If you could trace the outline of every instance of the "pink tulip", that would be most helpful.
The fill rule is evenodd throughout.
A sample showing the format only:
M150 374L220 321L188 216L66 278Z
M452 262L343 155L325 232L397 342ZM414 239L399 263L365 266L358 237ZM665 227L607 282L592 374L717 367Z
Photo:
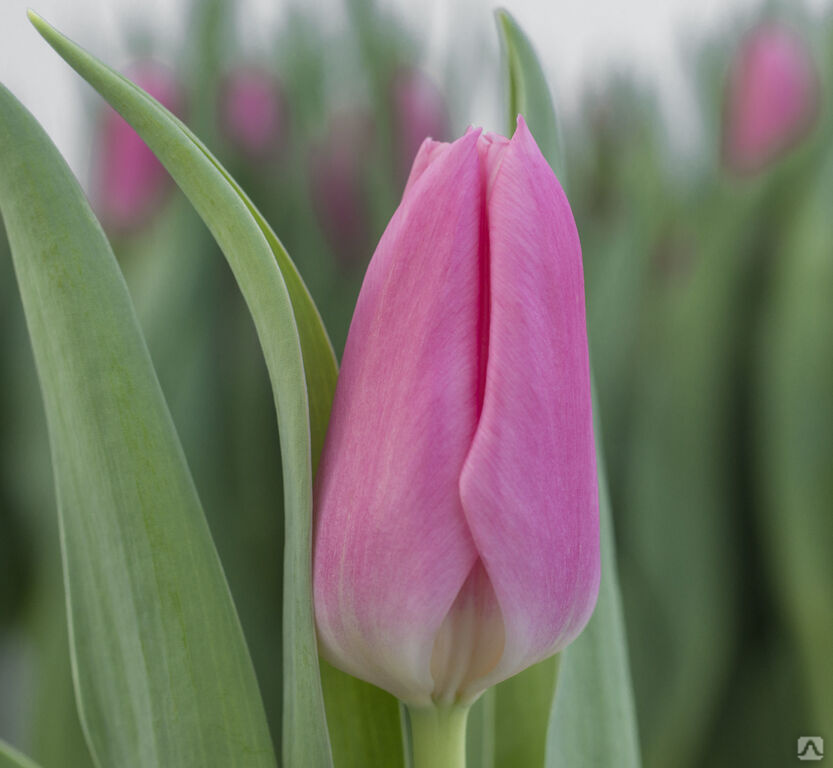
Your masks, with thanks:
M113 229L128 230L141 226L158 207L170 185L170 179L164 168L144 142L127 122L108 106L102 115L95 163L96 173L96 209L105 225ZM179 85L171 72L163 66L153 61L143 61L132 68L128 76L164 106L176 114L181 114L183 98Z
M276 153L285 132L285 105L279 82L267 71L255 68L245 68L231 73L225 81L220 100L222 127L229 140L242 151L250 156L261 157Z
M768 23L753 31L742 45L732 66L727 88L724 151L725 162L731 169L742 173L760 170L778 155L795 144L808 133L818 113L819 88L815 67L806 44L796 33L783 26Z
M393 122L397 169L404 180L422 142L427 138L443 141L448 138L450 132L448 111L442 94L433 82L420 70L409 68L402 68L395 75L392 81L391 92L393 111Z
M521 117L512 141L472 129L452 145L426 140L415 161L401 203L383 235L367 271L349 333L316 488L314 562L315 611L322 652L334 665L390 691L410 705L470 703L486 688L559 651L579 634L594 608L600 575L598 504L580 243L568 201Z

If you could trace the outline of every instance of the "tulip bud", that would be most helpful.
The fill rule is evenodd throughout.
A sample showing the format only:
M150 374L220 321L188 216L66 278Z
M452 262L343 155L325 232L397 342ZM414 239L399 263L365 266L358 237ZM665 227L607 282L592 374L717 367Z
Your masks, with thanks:
M246 154L253 157L263 157L277 152L286 130L285 122L286 108L279 81L267 71L254 68L245 68L233 72L225 80L220 97L221 123L224 132L233 145Z
M743 43L732 65L727 87L724 133L724 161L729 168L740 173L758 171L780 154L794 145L808 133L818 113L819 88L816 70L806 44L796 33L783 26L768 23L753 31Z
M101 119L95 160L97 212L106 226L119 230L130 230L141 226L157 208L170 187L170 178L162 165L145 143L127 122L112 108L106 107ZM181 114L183 99L179 84L168 69L152 61L143 61L135 66L127 76L174 114Z
M339 262L346 267L355 266L370 250L370 213L367 198L364 158L372 147L373 125L370 117L359 111L346 111L335 116L331 122L326 139L313 148L310 157L310 190L314 209L326 236Z
M391 86L392 111L397 170L404 180L422 142L427 138L443 141L447 139L450 133L448 111L442 94L432 81L421 71L410 68L400 68L394 76Z
M488 687L561 650L579 634L594 608L600 576L598 503L580 243L568 201L521 117L512 140L471 129L452 145L425 140L414 163L402 200L369 265L351 324L316 485L314 560L315 613L322 653L333 665L390 691L409 705L467 705Z

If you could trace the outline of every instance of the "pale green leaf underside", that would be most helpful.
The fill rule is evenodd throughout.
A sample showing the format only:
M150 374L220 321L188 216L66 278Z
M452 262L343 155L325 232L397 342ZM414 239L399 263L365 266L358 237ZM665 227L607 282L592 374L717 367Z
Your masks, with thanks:
M0 741L0 768L40 768L36 763L1 740Z
M97 766L274 766L275 760L251 662L218 558L123 279L107 241L74 177L40 126L4 87L0 89L0 201L39 375L48 423L57 493L74 678L80 715L93 758Z
M624 624L616 565L612 518L604 465L600 454L598 460L599 474L602 576L598 600L593 616L581 635L562 652L555 698L551 714L547 742L547 766L581 765L590 768L638 768L641 763ZM596 437L597 445L601 445L601 436L597 418ZM594 409L597 413L597 402L594 397Z
M601 558L602 575L599 597L593 616L584 631L561 655L556 689L547 732L546 765L555 768L566 765L631 768L640 764L636 719L615 557L610 504L601 446L598 403L593 397L600 496ZM523 115L542 152L566 189L564 150L547 82L536 55L523 31L506 11L497 11L498 26L509 74L509 116L513 123L518 113Z

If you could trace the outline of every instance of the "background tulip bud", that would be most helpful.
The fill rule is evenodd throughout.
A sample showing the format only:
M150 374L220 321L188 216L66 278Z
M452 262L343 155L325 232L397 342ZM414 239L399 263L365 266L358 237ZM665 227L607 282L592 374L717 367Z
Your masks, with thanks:
M724 135L724 159L729 168L739 172L752 172L760 169L781 153L803 138L812 126L818 112L819 90L816 70L805 41L788 27L768 23L754 30L742 44L731 69L727 89Z
M314 209L332 249L342 266L349 267L366 258L370 250L370 213L367 198L364 158L373 146L373 122L370 115L360 110L349 110L337 114L332 118L326 138L312 149L309 162L310 188Z
M563 648L579 634L593 610L599 582L598 502L580 245L568 201L522 119L512 140L472 130L451 145L426 140L416 159L400 206L387 227L367 271L349 333L316 488L314 591L319 639L325 656L340 668L388 690L410 705L469 703L485 689Z
M424 139L429 138L441 141L448 140L450 132L448 111L443 95L434 83L420 70L404 66L395 73L391 85L392 111L397 170L403 179L407 177L408 171Z
M241 151L251 156L261 157L277 152L286 129L286 106L280 84L274 76L266 70L250 67L233 71L225 80L221 94L220 103L222 128L228 139Z
M96 174L96 209L106 226L119 230L130 230L141 226L157 208L170 185L169 175L149 148L128 123L109 106L102 113L94 167ZM183 98L179 84L171 71L159 63L150 60L138 63L129 69L127 75L169 110L181 117Z

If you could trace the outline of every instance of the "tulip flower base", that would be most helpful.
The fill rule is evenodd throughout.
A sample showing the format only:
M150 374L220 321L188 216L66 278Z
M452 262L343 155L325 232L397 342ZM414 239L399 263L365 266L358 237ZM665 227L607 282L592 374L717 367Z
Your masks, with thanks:
M458 706L436 707L407 707L413 751L413 761L415 768L466 768L466 729L469 710L468 706Z

